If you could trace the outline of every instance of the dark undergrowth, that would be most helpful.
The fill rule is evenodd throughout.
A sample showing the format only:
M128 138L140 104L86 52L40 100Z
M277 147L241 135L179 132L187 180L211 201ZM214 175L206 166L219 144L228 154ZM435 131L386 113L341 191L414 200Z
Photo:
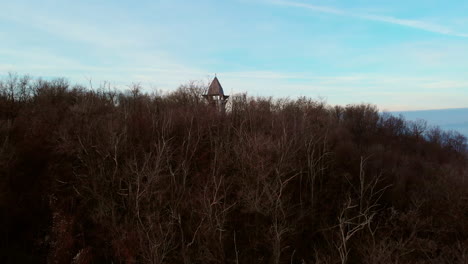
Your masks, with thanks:
M12 75L2 81L0 99L0 263L337 263L468 263L468 184L466 140L461 134L428 127L423 121L409 122L400 117L382 114L373 105L353 105L334 107L306 98L294 100L274 100L267 98L231 97L227 114L219 114L202 99L200 87L189 85L165 95L142 94L137 87L124 93L102 88L93 90L71 85L65 80L42 81Z

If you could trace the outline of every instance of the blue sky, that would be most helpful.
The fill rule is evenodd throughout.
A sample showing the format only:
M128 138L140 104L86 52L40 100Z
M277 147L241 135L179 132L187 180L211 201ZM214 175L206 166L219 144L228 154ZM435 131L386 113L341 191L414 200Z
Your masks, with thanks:
M86 84L91 80L95 84L106 81L123 88L137 81L148 90L155 89L167 91L193 80L208 81L216 72L227 93L245 92L254 96L294 97L305 96L324 99L330 104L373 103L383 110L403 110L457 108L468 107L468 1L426 1L314 0L220 0L100 1L3 1L0 13L0 75L10 71L40 77L65 77L74 82Z

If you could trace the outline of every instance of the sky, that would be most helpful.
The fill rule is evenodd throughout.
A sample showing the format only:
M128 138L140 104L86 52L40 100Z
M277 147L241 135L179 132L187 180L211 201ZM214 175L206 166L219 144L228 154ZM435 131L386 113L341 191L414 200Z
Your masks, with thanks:
M45 78L64 77L75 83L99 85L104 80L123 90L133 83L139 83L147 90L171 91L191 81L207 82L217 74L227 94L246 93L252 96L295 97L304 96L324 100L332 105L339 104L371 103L386 111L420 110L468 107L468 1L458 0L437 1L431 0L345 0L208 0L188 1L175 0L129 1L112 0L50 1L0 0L0 76L12 72Z

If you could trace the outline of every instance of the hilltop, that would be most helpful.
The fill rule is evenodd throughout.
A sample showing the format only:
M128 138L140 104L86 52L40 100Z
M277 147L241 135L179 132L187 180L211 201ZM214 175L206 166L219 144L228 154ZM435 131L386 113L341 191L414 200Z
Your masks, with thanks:
M94 90L71 84L63 79L48 81L17 77L0 82L0 260L4 263L403 263L466 263L468 254L468 195L466 137L456 132L446 132L435 127L428 128L389 114L381 114L374 105L332 106L306 98L294 100L230 96L225 114L212 107L202 96L205 87L186 85L168 94L143 94L137 85L125 93L103 87Z

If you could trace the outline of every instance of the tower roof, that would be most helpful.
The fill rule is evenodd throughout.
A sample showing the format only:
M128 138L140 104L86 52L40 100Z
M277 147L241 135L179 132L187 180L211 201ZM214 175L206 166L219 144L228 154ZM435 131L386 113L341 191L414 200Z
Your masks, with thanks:
M224 96L224 92L222 87L217 77L215 77L210 85L208 90L207 95L211 96L214 95Z

